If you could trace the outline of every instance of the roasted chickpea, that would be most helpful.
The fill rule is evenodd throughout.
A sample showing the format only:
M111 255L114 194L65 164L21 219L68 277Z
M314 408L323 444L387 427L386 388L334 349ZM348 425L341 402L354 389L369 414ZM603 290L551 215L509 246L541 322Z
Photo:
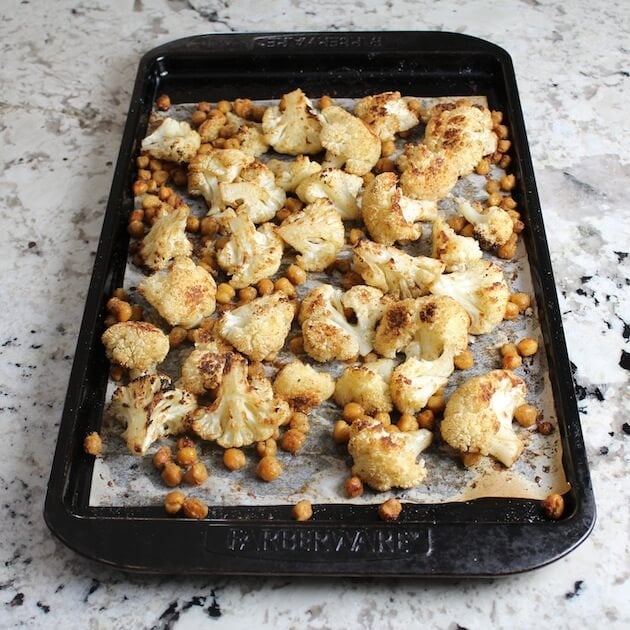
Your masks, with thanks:
M183 505L185 500L185 497L183 493L179 491L170 491L166 496L164 500L164 507L166 512L171 515L176 514L181 511Z
M522 357L518 354L505 354L502 359L502 368L506 370L514 370L519 368L522 364Z
M320 98L319 103L319 107L320 109L324 109L330 106L334 105L334 101L331 97L327 95L324 95Z
M467 223L465 218L459 214L458 216L452 217L447 220L447 224L458 234L463 230Z
M349 442L350 432L350 425L346 421L342 420L338 420L334 425L332 435L333 439L337 444L341 444Z
M186 446L179 449L176 454L176 459L177 463L183 466L190 466L195 463L198 459L198 454L194 446Z
M169 96L165 94L157 96L156 103L157 110L164 111L168 110L171 106L171 101Z
M181 327L175 326L169 333L169 344L171 348L176 348L180 346L187 338L187 330Z
M424 429L428 430L433 431L435 427L435 416L434 412L430 409L425 409L418 414L416 418L418 422L418 427Z
M502 356L504 356L510 354L518 354L517 349L515 344L511 343L506 343L501 346L500 351Z
M167 461L163 467L161 477L165 484L170 487L174 487L178 485L182 482L183 474L182 468L172 461Z
M542 508L546 516L551 519L556 520L560 519L564 512L565 507L563 498L560 494L555 493L546 497L542 503Z
M347 497L351 498L355 498L360 496L364 493L364 488L362 480L357 476L352 476L344 481L344 490Z
M110 370L110 377L113 381L118 382L123 379L125 375L125 371L123 367L118 365L113 365Z
M237 448L229 448L224 451L223 456L223 462L226 468L231 471L241 470L246 464L246 457L243 451Z
M343 418L351 422L365 415L365 411L359 403L355 402L349 402L344 406L343 413Z
M112 297L107 303L107 310L115 317L118 322L125 322L130 320L133 314L132 307L128 302L118 299L120 298Z
M195 498L186 498L182 505L182 512L187 518L191 518L199 520L203 520L208 515L208 507L202 500Z
M264 296L272 294L274 290L274 284L272 280L268 278L263 278L257 283L256 287L259 295Z
M517 318L520 313L520 309L516 304L512 302L508 302L505 311L504 315L504 319L509 320L513 320Z
M514 417L520 426L527 427L533 426L536 422L538 415L538 413L535 407L529 404L522 404L517 407L514 412Z
M292 509L292 514L295 520L300 521L306 521L312 518L313 512L312 505L310 501L304 499L295 504Z
M172 452L170 446L163 446L157 450L152 459L153 466L158 470L163 470L166 464L172 461Z
M510 296L510 302L516 304L520 312L525 311L531 304L531 297L526 293L516 293Z
M220 283L217 288L216 294L215 298L217 303L222 304L227 304L235 297L236 293L235 289L230 285L226 283Z
M290 298L296 297L296 292L294 287L292 283L287 278L283 277L277 280L274 284L274 292L282 292L286 294Z
M443 393L439 392L435 392L429 399L427 403L427 408L435 413L442 413L446 405Z
M402 510L402 505L398 499L392 498L386 501L379 506L378 511L379 518L384 521L394 521L398 520Z
M206 121L207 117L207 113L199 110L195 110L191 116L191 122L193 126L197 127L201 125L202 123Z
M474 466L481 461L482 457L481 453L462 453L461 458L463 465L468 468Z
M198 486L202 484L207 480L208 476L208 472L206 466L201 462L196 462L184 473L183 480L186 484L193 486Z
M394 154L396 150L396 146L394 140L384 140L381 144L381 153L382 157L387 158Z
M300 450L305 442L306 436L303 432L297 429L291 428L284 433L281 442L281 448L289 453L294 454Z
M475 168L475 172L480 175L487 175L490 171L491 166L489 161L486 159L481 159L480 161Z
M300 199L293 197L288 197L285 202L285 208L291 213L298 212L303 208L305 204Z
M473 367L474 363L474 358L473 353L469 350L465 350L460 353L454 357L454 364L457 369L462 370L469 369Z
M403 413L398 420L397 425L400 431L406 432L415 431L419 429L419 424L416 418L412 415L408 413Z
M375 414L374 415L374 419L381 423L384 427L391 425L391 417L389 413L384 411L380 411Z
M128 234L133 238L140 239L144 237L145 231L145 226L143 221L134 220L129 223L127 227Z
M199 233L201 228L201 224L199 218L193 215L192 215L187 218L186 223L186 230L194 234Z
M500 184L498 180L489 179L486 183L485 187L486 191L490 194L498 193L500 190Z
M297 336L292 338L289 342L289 348L293 354L302 354L304 351L304 339L302 335Z
M239 299L239 304L244 304L248 303L252 301L256 298L258 294L256 289L254 286L251 286L240 289L238 293Z
M517 349L519 354L524 357L528 357L534 355L538 350L538 343L535 339L531 338L524 338L517 343Z
M306 272L302 268L294 264L292 264L287 268L286 275L289 281L294 285L299 285L303 284L306 280Z
M102 441L99 432L92 432L85 436L83 446L86 453L95 457L100 455L102 451Z
M305 435L309 433L310 429L310 423L307 414L298 411L292 413L289 423L290 428L297 430L301 432Z
M277 458L271 455L264 455L259 462L256 469L256 473L260 479L270 482L278 478L282 474L283 470L281 465Z
M366 237L364 231L358 228L352 228L349 233L348 240L351 245L356 245L360 241Z
M277 452L277 443L275 439L271 438L266 440L258 442L256 445L256 450L259 457L271 456L275 456Z
M462 236L469 237L469 238L474 236L474 225L470 223L466 223L459 232Z

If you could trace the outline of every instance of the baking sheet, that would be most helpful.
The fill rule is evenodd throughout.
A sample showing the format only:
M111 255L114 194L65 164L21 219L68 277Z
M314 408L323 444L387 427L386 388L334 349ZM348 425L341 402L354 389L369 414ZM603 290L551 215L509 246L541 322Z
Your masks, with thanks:
M526 358L517 373L526 381L528 390L527 401L534 405L556 429L549 436L512 424L526 446L523 454L510 470L490 458L484 458L473 468L464 468L452 450L435 440L432 446L422 454L428 473L424 482L414 489L377 493L367 490L362 497L351 499L345 497L342 485L350 473L351 460L344 445L336 445L331 436L333 424L341 415L340 409L330 400L310 414L311 430L304 446L295 456L278 450L278 456L284 468L284 474L272 483L261 482L254 473L258 458L253 447L248 447L248 465L239 472L229 472L222 464L223 448L198 440L202 452L201 459L209 469L210 477L203 485L190 491L211 505L273 505L292 504L304 498L316 503L380 503L391 495L416 503L441 503L485 497L503 497L541 499L553 492L565 493L568 487L561 461L562 452L542 335L534 306L515 321L505 321L490 334L471 338L475 364L473 369L453 372L446 390L446 395L467 378L500 367L500 346L507 342L515 342L526 336L539 340L539 350L534 357ZM93 471L89 503L93 507L160 505L167 490L151 463L150 455L163 444L174 444L172 439L156 443L144 458L130 455L120 435L125 428L116 423L106 422L102 431L105 445L103 456L96 460ZM530 268L523 242L520 238L517 255L514 261L500 260L486 253L484 257L500 263L512 292L521 291L533 295ZM452 194L472 200L485 199L485 178L474 174L459 180ZM134 290L142 276L137 269L128 264L124 285L132 292L132 301L144 303L146 320L160 323L159 318ZM429 255L430 246L430 228L427 224L422 240L404 248L408 253ZM331 282L326 274L308 273L309 282L297 288L300 299L318 282ZM207 210L204 200L183 195L193 214L202 217ZM181 120L188 119L195 105L179 105L165 114ZM347 364L336 362L325 364L312 363L317 369L330 371L337 378ZM174 353L176 361L161 367L176 380L178 356L191 350L190 344ZM453 202L448 199L440 203L440 210L448 216L453 210ZM405 142L418 141L422 136L422 124ZM281 352L276 363L288 363L294 356ZM271 151L257 159L287 158ZM426 108L443 99L419 99ZM353 101L336 98L337 103L350 109ZM503 172L493 165L492 178L498 179ZM300 332L296 320L289 338ZM352 255L347 245L339 257ZM115 387L111 382L107 394L108 401ZM300 355L301 361L311 362L307 356Z

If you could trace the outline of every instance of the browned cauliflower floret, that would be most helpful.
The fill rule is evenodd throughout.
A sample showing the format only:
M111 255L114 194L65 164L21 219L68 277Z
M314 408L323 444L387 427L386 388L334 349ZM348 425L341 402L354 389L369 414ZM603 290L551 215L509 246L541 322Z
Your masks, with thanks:
M203 318L212 314L215 309L216 285L211 275L202 267L196 265L189 257L178 257L173 260L166 269L158 271L142 280L138 288L143 296L171 326L181 326L185 328L192 328L199 324Z
M321 166L317 161L312 161L306 156L302 155L298 155L295 160L289 161L274 159L269 160L267 163L268 168L274 173L277 185L287 192L294 192L299 184L305 179L321 170Z
M423 144L410 144L405 145L403 152L396 162L401 172L400 183L404 194L414 199L438 201L445 198L458 181L459 173L457 167L444 151L433 151Z
M407 356L432 360L437 358L448 348L455 355L466 349L468 342L468 331L470 319L465 309L450 297L425 296L421 298L401 300L387 306L377 328L374 341L374 349L383 356L393 358L400 352L404 352Z
M197 131L193 130L187 122L175 120L167 116L153 132L142 140L141 146L142 150L149 153L152 157L177 162L189 162L196 154L201 144L201 140Z
M477 453L494 457L508 467L512 466L523 451L524 445L512 428L512 421L515 409L525 402L526 386L523 380L508 370L495 370L483 375L471 378L458 387L451 395L446 407L440 429L443 439L452 447L463 453Z
M169 338L157 327L147 322L139 321L126 321L112 325L104 332L101 338L105 348L107 357L111 361L128 369L141 373L154 372L157 365L164 360L169 350Z
M444 268L441 262L432 258L424 256L412 256L392 246L383 245L366 240L362 240L353 248L354 258L354 268L368 285L375 287L397 299L423 295L429 292L429 286L439 278Z
M456 166L458 175L462 176L470 174L483 156L496 152L498 139L492 129L493 125L490 112L486 106L472 104L464 99L454 103L438 104L428 112L429 118L425 132L424 144L432 151L444 151L452 163Z
M226 224L231 233L228 242L217 254L217 262L225 272L231 276L230 283L234 288L239 289L255 284L260 280L274 274L280 266L283 252L283 243L272 224L266 223L257 229L249 217L247 211L239 207L235 212L228 210L225 214Z
M284 95L277 106L268 107L263 116L262 127L267 142L278 152L293 155L318 153L323 148L320 140L321 124L319 117L312 104L300 88Z
M198 395L214 390L219 386L221 382L227 354L232 348L229 344L211 334L205 334L203 330L198 336L199 341L195 342L195 348L183 361L181 369L181 377L177 382L177 386Z
M433 222L432 231L432 256L444 263L446 272L463 270L468 264L481 259L483 255L478 243L475 239L457 234L441 216Z
M262 155L268 151L269 145L259 125L250 122L240 126L237 131L232 137L239 142L239 149L246 154L256 158Z
M253 360L260 361L274 356L282 347L289 332L295 312L294 308L288 297L282 292L256 298L250 302L222 314L216 325L216 330L219 335L228 341L238 350Z
M283 240L300 253L296 258L297 264L307 271L323 271L334 261L338 252L342 249L345 242L345 233L342 219L331 202L327 199L318 199L301 210L293 213L277 228L277 232Z
M227 124L227 119L224 113L218 110L215 110L209 113L205 121L199 126L198 131L202 144L211 143L219 137L220 130Z
M218 149L214 148L208 152L196 155L190 162L188 168L188 192L192 195L203 196L210 210L216 213L222 209L222 200L219 188L219 183L233 182L244 168L255 159L251 156L237 149Z
M392 245L395 241L420 239L423 231L422 221L433 221L437 215L437 204L433 201L426 201L412 199L404 196L398 185L398 176L390 171L376 176L365 188L362 199L361 213L364 222L373 240L386 245Z
M344 168L349 173L362 176L369 172L379 160L381 152L381 143L377 135L373 133L363 121L339 106L332 105L322 110L321 115L322 120L321 143L327 151L324 165L339 168Z
M388 433L380 422L368 418L357 420L351 424L348 450L353 459L352 473L359 477L373 489L380 492L396 488L409 488L417 486L425 479L427 473L423 459L418 460L419 455L431 445L433 433L423 428L415 431Z
M192 245L186 235L186 227L189 209L185 204L175 209L168 207L162 209L151 228L142 240L139 252L145 266L154 271L165 268L170 260L179 256L188 257L192 252Z
M200 407L191 414L193 430L204 440L216 440L219 445L225 448L238 448L269 439L277 428L288 420L290 411L287 403L274 395L271 383L265 378L258 378L248 381L248 371L246 359L234 353L227 353L221 384L216 399L213 404L207 407Z
M400 91L383 93L365 97L356 104L354 111L357 116L364 121L381 140L393 140L396 133L409 130L419 123L418 117L410 110L406 101L401 98Z
M319 362L335 360L349 360L359 355L364 356L371 352L375 326L383 312L385 304L383 293L377 289L361 285L355 286L345 293L340 289L324 283L311 290L304 299L301 306L299 317L304 339L304 348L307 354ZM349 308L356 316L356 323L350 323L346 315Z
M474 227L474 236L479 242L482 248L487 250L494 249L506 243L510 238L513 232L513 222L508 212L496 206L492 206L484 210L479 203L472 204L465 199L461 198L456 198L459 213L463 215Z
M379 412L391 412L393 407L389 389L389 384L394 364L393 360L381 359L358 366L347 367L337 381L334 394L335 402L342 407L351 402L359 403L367 415L373 415Z
M301 200L306 203L312 203L318 199L325 198L330 200L343 220L354 220L360 217L360 213L357 198L363 183L362 178L338 169L330 168L325 168L303 179L296 189L296 193Z
M117 419L126 424L126 430L122 435L132 453L138 455L144 455L153 442L162 437L182 433L188 429L188 416L196 407L196 397L189 392L174 388L169 377L164 375L152 374L143 376L131 381L127 386L119 387L114 391L109 408L110 413Z
M319 372L309 365L305 364L297 359L285 366L278 372L273 385L276 395L286 401L293 410L304 413L308 413L332 396L335 388L335 381L330 374Z
M283 205L286 199L286 195L283 189L276 185L274 174L268 167L259 162L253 162L242 169L234 181L219 183L219 189L222 203L227 206L235 207L239 206L247 210L248 217L256 224L267 222L274 218L275 214Z
M503 320L510 293L501 268L495 264L485 260L479 260L470 264L463 270L441 275L430 287L430 291L435 295L442 295L452 297L467 311L471 319L470 333L476 335L490 332Z

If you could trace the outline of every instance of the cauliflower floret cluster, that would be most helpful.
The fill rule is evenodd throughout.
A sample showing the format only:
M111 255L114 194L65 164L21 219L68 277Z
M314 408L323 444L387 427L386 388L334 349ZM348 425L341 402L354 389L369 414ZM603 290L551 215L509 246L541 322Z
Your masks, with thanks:
M509 214L504 210L496 206L492 206L483 210L478 202L473 204L462 198L456 198L459 213L465 217L474 227L474 235L483 249L494 249L506 243L511 237L513 230L513 222Z
M392 140L397 133L408 130L416 126L419 122L418 118L415 113L410 110L408 104L401 96L400 92L388 92L366 97L360 100L355 107L354 113L367 124L370 129L382 140Z
M130 451L136 455L144 455L152 444L161 437L183 433L188 429L188 416L196 407L196 397L189 392L174 388L169 377L161 374L150 374L132 380L127 386L119 387L113 393L109 409L111 415L127 426L122 436L125 440Z
M267 163L267 167L272 170L275 176L277 185L287 192L294 192L300 183L305 179L321 170L321 165L315 161L311 161L306 155L298 155L295 160L287 161L275 159L270 159Z
M346 368L336 383L334 395L335 402L342 408L350 402L357 402L369 416L381 412L390 412L393 408L389 385L395 362L386 358L356 366Z
M494 457L507 467L511 467L523 451L524 445L512 428L512 421L515 409L525 402L526 388L524 381L509 370L495 370L486 374L468 379L453 392L447 404L440 427L441 436L451 446L462 453L477 453Z
M308 413L330 398L335 390L335 381L330 374L317 371L313 367L298 360L294 360L282 368L277 374L273 384L273 389L277 396L286 401L293 410L304 413Z
M177 382L177 386L197 395L201 395L214 390L221 384L227 353L232 349L230 345L213 336L199 343L195 343L195 347L182 363L180 378Z
M192 244L186 236L186 226L189 213L189 209L185 204L175 209L168 207L162 208L150 230L142 240L139 252L145 266L154 271L165 268L172 259L178 257L188 257L192 252Z
M427 473L423 460L418 459L420 454L431 445L433 433L423 428L415 431L388 433L380 422L367 418L357 420L351 425L348 450L353 459L352 473L358 476L374 490L381 492L396 488L410 488L419 485L425 478Z
M202 267L195 264L191 258L185 257L177 257L165 269L158 271L144 279L139 285L138 290L144 297L170 325L191 328L197 326L203 318L207 317L214 312L216 305L216 285L212 275Z
M343 220L356 220L360 215L357 197L363 184L362 178L335 168L324 168L304 178L296 188L296 193L301 200L306 203L314 203L317 199L326 198L331 202Z
M433 223L432 230L432 256L445 264L445 271L450 272L463 270L468 265L481 259L483 255L479 244L475 239L457 234L441 216L438 216Z
M176 162L189 162L196 154L201 144L201 139L197 131L193 130L187 122L177 120L167 117L161 123L153 133L145 137L141 144L141 149L153 157Z

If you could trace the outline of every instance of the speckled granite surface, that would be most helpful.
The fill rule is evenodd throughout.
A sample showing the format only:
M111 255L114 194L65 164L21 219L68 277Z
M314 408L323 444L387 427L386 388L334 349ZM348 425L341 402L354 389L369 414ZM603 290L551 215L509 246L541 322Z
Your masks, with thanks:
M0 272L0 410L5 436L0 443L0 485L2 492L0 559L0 627L134 628L401 628L527 628L533 626L630 628L630 462L629 451L630 287L630 211L626 196L630 183L630 134L626 123L629 73L627 35L630 30L630 5L622 2L596 3L579 0L567 3L512 2L500 4L473 0L464 4L402 1L347 3L297 0L265 3L265 11L252 11L247 1L176 0L111 2L62 0L52 3L4 0L0 8L1 83L0 116ZM75 343L132 84L140 54L154 46L182 36L210 32L272 30L383 29L452 30L480 36L505 47L513 56L531 145L578 394L599 514L594 532L581 547L561 561L531 573L493 581L311 580L128 577L79 558L52 537L42 519L43 501Z

